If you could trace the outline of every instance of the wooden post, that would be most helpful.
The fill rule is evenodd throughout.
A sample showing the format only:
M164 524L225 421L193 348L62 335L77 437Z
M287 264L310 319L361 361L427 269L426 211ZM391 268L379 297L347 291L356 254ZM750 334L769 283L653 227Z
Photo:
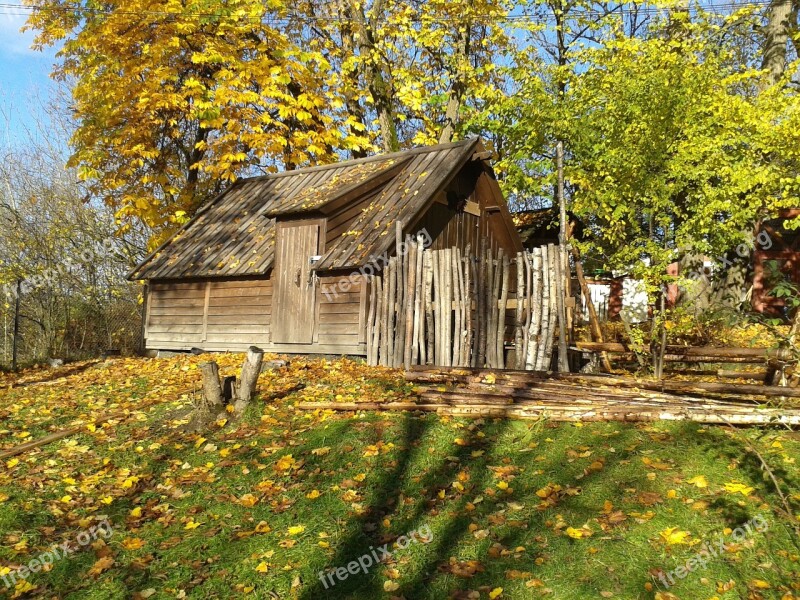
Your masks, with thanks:
M395 319L396 313L396 282L397 260L395 256L389 259L387 274L388 282L388 303L387 338L388 344L385 365L390 367L394 366Z
M18 367L18 358L20 319L20 306L21 288L22 280L18 278L16 287L14 319L13 332L12 355L12 361L11 368L13 372L16 372Z
M524 363L523 350L523 321L525 298L524 275L524 252L518 252L516 258L516 300L515 325L515 369L521 369Z
M567 351L566 303L565 293L564 272L562 260L561 247L555 256L552 264L553 270L553 277L555 282L556 304L558 319L558 368L559 372L569 372L569 368Z
M397 258L398 264L397 279L397 323L395 331L396 340L395 343L395 349L394 366L397 367L404 363L406 332L406 298L408 275L407 269L408 261L408 256L403 250L402 239L397 249L398 254ZM398 232L401 236L401 230L398 226Z
M480 264L480 257L477 253L475 256L468 257L468 273L470 273L472 288L472 298L474 298L474 314L472 311L472 302L470 302L470 333L472 340L471 349L470 366L474 368L478 367L478 353L480 310L481 303L480 296L480 277L481 273Z
M239 414L247 407L255 390L258 377L261 371L261 367L264 353L261 349L255 346L250 346L247 353L241 370L240 383L237 398L234 404L235 413Z
M526 368L530 341L530 331L534 307L533 284L533 271L532 266L533 254L525 251L523 255L525 270L525 292L527 307L523 332L523 339L524 347L521 359L520 369Z
M479 366L491 367L493 365L492 358L492 348L494 347L492 342L491 327L493 276L493 266L491 250L486 248L484 254L484 271L483 278L484 286L483 302L484 300L483 311L481 317L483 324L483 337L482 341L483 351L485 359Z
M384 278L382 277L376 277L377 288L376 293L376 300L377 304L375 313L374 338L373 358L375 366L380 364L380 353L382 340L381 335L384 310L384 295L383 291L384 287Z
M458 316L459 326L457 331L459 338L459 354L457 366L468 366L469 348L468 335L466 331L467 323L466 309L467 303L470 299L470 295L468 287L466 287L466 278L463 270L464 266L464 260L460 249L457 249L457 260L455 261L456 273L458 284L458 296L457 300L458 308ZM469 251L467 246L467 253Z
M405 301L405 333L403 359L405 369L409 369L411 365L414 345L414 335L416 292L416 276L417 272L416 267L417 262L416 258L417 250L415 243L409 239L407 243L408 254L405 261L407 274Z
M442 284L440 274L439 262L441 257L441 251L431 251L431 262L432 300L431 304L432 308L433 326L431 331L432 345L432 353L429 357L434 365L441 365L441 356L442 358L441 345L442 330L441 321L441 304Z
M453 290L453 305L454 311L452 344L453 348L452 360L451 362L452 366L460 366L461 348L461 302L463 293L460 287L460 279L458 266L460 262L460 250L455 246L451 252L451 258L450 265Z
M486 356L485 352L486 342L486 331L485 327L486 315L486 278L488 270L485 259L486 251L486 242L485 238L481 238L481 245L480 250L477 256L475 274L477 297L477 305L475 318L476 322L476 348L474 366L481 368L485 366L486 362Z
M557 247L551 244L548 249L548 261L549 265L547 271L549 281L548 286L550 312L549 313L548 328L545 337L545 353L543 369L550 371L552 360L553 342L558 315L557 314L557 277L558 277L556 264L558 260Z
M558 363L560 372L569 372L569 367L567 352L568 341L567 336L567 314L566 299L569 292L569 266L567 254L567 225L564 175L564 150L563 143L560 139L556 145L557 179L557 199L559 208L558 265L557 275L558 279L557 283L559 330L559 350Z
M425 364L432 365L435 361L435 335L436 331L434 325L433 283L434 273L433 261L434 251L427 249L424 254L425 286L426 335L426 359Z
M507 304L509 283L510 267L509 258L505 256L501 247L499 254L499 259L501 271L501 287L500 300L498 308L496 350L496 355L497 367L501 369L505 367L505 357L504 352Z
M392 263L390 259L383 269L383 302L382 309L383 313L381 321L381 336L380 357L379 364L386 366L390 366L390 341L391 333L392 305L393 299L390 294L393 277L392 272Z
M444 311L445 321L445 339L444 346L446 366L452 366L453 354L453 291L452 282L452 262L453 250L449 248L444 250L445 256L445 260L443 266L443 277L446 287Z
M424 247L421 237L418 237L416 244L416 253L414 266L415 274L415 285L413 313L412 356L411 360L413 364L424 364L425 360L425 350L424 345L421 341L423 326L422 317L424 309L424 290L423 269Z
M541 306L539 310L538 337L536 347L536 355L533 366L534 371L541 371L544 363L544 348L546 344L545 338L550 321L550 277L547 271L551 266L547 258L547 246L542 246L539 250L541 257Z
M369 306L366 324L366 339L367 361L367 365L373 365L372 358L372 345L373 341L372 334L372 327L374 318L375 306L375 289L374 278L368 278L369 284Z
M531 315L530 324L528 330L528 348L526 356L526 363L525 368L536 370L538 367L538 353L540 341L540 331L544 305L542 297L542 289L543 285L542 278L542 248L536 248L532 251L531 260L532 281L531 300Z
M468 243L464 253L464 293L466 297L466 306L464 310L464 332L466 337L464 339L464 367L472 366L472 300L475 296L472 292L472 281L470 277L470 270L472 267L472 257L470 253L470 246Z
M443 336L442 345L444 366L452 366L452 292L451 269L451 250L448 248L442 250L443 255L440 264L442 272L442 280L444 288L444 293L442 299L442 326Z
M445 359L445 352L444 348L445 344L445 301L446 285L444 279L444 265L446 258L444 248L436 252L436 263L437 269L436 278L434 284L437 289L436 320L436 327L437 355L436 364L439 366L446 366Z

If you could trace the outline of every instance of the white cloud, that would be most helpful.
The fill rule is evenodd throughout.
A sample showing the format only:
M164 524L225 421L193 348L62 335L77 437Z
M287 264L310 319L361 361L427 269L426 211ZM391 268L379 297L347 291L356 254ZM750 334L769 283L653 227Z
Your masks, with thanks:
M34 36L34 32L30 31L23 33L19 31L25 24L27 16L20 13L27 11L19 10L12 14L0 13L0 54L13 55L22 55L34 52L31 48Z

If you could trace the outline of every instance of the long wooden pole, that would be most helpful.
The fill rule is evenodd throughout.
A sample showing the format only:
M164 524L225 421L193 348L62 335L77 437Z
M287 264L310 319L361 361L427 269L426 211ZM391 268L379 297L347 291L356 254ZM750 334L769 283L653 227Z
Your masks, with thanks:
M501 247L499 255L500 268L502 269L501 282L500 302L498 308L496 350L496 358L498 368L505 368L505 363L504 349L505 337L506 312L509 284L509 275L510 267L509 258L505 256Z
M416 267L417 261L416 257L417 251L416 244L409 238L407 241L408 254L406 258L407 274L405 306L405 330L403 356L403 362L406 369L410 367L413 354L416 293L416 277L417 271Z
M524 367L524 360L523 353L524 349L523 338L524 313L523 313L525 301L524 288L524 252L517 253L515 264L516 266L516 297L517 303L515 315L515 325L514 330L515 338L515 366L518 370Z
M638 379L573 373L555 374L548 375L538 372L507 370L498 372L490 369L462 369L432 371L411 371L406 373L405 377L407 381L448 382L456 383L466 381L471 377L482 377L490 374L496 377L496 382L507 379L530 386L546 381L565 381L589 384L594 387L603 386L647 390L661 392L692 394L712 393L739 396L791 397L800 399L800 388L746 384L702 382L647 381Z
M585 278L580 254L578 249L573 245L570 249L574 260L577 279L583 296L585 300L589 319L590 329L591 335L594 341L600 343L604 343L604 338L594 303L591 297L591 291ZM607 372L611 372L612 368L606 352L602 352L600 356L603 369Z
M668 354L684 356L688 358L699 356L706 357L731 358L761 358L765 359L772 358L783 360L790 358L790 354L785 349L765 348L733 348L704 346L695 346L689 347L669 345L665 347ZM628 344L613 342L600 343L596 342L576 342L575 347L582 349L595 351L618 352L629 352L634 350Z
M569 402L558 404L551 402L527 402L523 404L504 405L496 403L486 404L447 403L439 401L423 402L368 402L362 403L348 402L301 402L296 405L299 410L380 411L414 411L435 412L452 416L473 417L487 417L586 422L597 421L634 421L681 420L708 423L725 423L759 425L772 425L777 424L800 425L800 411L782 411L771 409L747 413L737 412L728 407L699 407L687 406L677 403L673 405L643 404L634 406L620 405L614 402L598 402L590 404L573 404Z
M556 146L557 178L557 197L559 209L559 251L557 263L558 267L556 274L557 280L556 288L558 296L557 300L559 336L558 349L558 366L560 372L569 372L569 366L567 352L567 322L566 295L569 277L567 253L567 226L564 176L564 153L563 142L559 140Z
M425 302L426 324L425 338L426 356L425 364L432 365L435 361L435 335L436 331L434 323L433 284L434 271L433 264L433 258L434 252L431 250L425 250L424 255L425 287Z

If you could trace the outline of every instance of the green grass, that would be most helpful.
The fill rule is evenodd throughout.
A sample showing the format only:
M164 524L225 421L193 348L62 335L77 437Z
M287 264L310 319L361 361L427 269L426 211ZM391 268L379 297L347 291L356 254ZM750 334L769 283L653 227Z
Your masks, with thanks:
M264 396L303 380L309 387L270 404L255 402L241 420L203 433L204 440L171 426L170 416L189 401L179 396L195 372L190 357L167 362L130 361L108 370L104 386L78 375L63 388L70 409L51 406L57 394L34 387L0 391L0 405L25 407L5 415L5 448L19 442L14 436L46 404L63 424L83 413L79 398L88 393L99 406L131 407L131 419L53 444L24 456L0 475L0 541L0 565L22 565L56 542L72 538L105 515L115 531L105 546L83 550L30 577L32 597L89 598L176 598L382 598L515 598L651 598L666 591L657 578L658 569L672 570L696 554L701 545L761 514L770 526L668 589L678 598L794 598L800 588L800 544L795 533L800 507L797 434L776 430L739 430L682 423L577 425L494 420L474 421L405 413L338 414L294 411L294 401L337 397L363 399L405 393L406 389L388 370L373 371L353 363L300 362L276 375L264 374L259 385ZM408 532L430 527L431 543L414 542L383 563L325 589L317 574L349 563ZM772 482L744 438L764 456L788 498L792 515L786 515ZM689 532L688 544L668 545L661 534L670 528ZM110 568L94 575L90 571L105 554L114 559ZM733 481L753 488L745 495L724 490ZM47 419L37 420L34 438L48 431ZM220 358L224 371L234 369L238 358ZM707 478L707 488L688 483L698 474ZM135 411L162 394L165 402ZM562 488L546 500L548 485ZM246 493L258 500L249 507Z

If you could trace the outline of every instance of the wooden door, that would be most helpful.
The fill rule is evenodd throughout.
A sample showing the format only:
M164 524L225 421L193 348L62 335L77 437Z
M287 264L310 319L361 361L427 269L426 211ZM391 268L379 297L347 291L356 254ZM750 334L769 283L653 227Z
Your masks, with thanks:
M319 253L321 223L317 221L297 221L293 222L277 223L274 285L272 321L272 343L310 344L313 340L316 305L315 283L312 279L310 258Z

